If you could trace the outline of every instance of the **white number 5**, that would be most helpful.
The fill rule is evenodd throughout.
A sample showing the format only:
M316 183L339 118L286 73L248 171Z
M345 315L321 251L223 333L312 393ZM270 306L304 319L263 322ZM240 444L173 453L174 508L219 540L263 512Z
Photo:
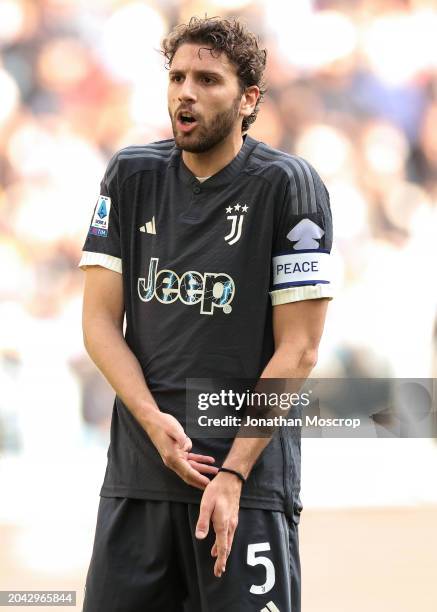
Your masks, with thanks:
M263 542L265 543L249 544L247 552L247 565L254 566L260 564L264 565L266 569L266 582L262 585L252 585L250 588L250 593L260 595L269 592L273 587L275 583L275 569L272 561L268 557L262 556L256 556L256 553L270 550L270 546L269 542Z

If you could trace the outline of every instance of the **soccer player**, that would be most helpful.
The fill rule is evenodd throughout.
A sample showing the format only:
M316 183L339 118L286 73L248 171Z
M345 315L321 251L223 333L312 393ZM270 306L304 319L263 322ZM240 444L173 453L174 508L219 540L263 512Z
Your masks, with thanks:
M83 311L84 343L89 354L116 392L106 472L101 490L93 551L86 583L84 612L300 612L300 572L298 533L300 510L300 440L279 427L270 438L252 437L190 439L186 433L186 379L207 377L266 378L307 378L315 363L331 290L328 266L332 241L332 226L328 192L315 170L307 161L274 149L246 134L264 94L263 78L266 56L254 36L237 20L191 18L189 24L176 27L162 43L169 70L168 107L174 138L140 146L129 146L114 155L106 169L79 265L86 271Z

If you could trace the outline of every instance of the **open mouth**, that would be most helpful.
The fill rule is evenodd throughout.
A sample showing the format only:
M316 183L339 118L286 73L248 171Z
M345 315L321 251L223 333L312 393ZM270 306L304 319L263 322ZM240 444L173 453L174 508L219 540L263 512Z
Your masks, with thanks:
M197 121L194 116L189 113L180 112L177 117L177 123L179 128L184 132L188 132L194 129L197 124Z
M190 115L181 114L180 117L181 122L185 124L190 123L192 123L196 121L194 117Z

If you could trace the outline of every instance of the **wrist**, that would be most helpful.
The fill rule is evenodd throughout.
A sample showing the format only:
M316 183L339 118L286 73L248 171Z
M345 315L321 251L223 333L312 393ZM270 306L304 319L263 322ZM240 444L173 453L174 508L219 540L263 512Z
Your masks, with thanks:
M214 480L218 479L218 482L222 483L222 486L231 489L233 494L237 493L240 494L242 490L243 483L238 477L233 474L227 472L219 471L214 478Z
M238 465L235 464L227 460L222 466L223 468L236 471L243 477L243 478L245 482L248 478L250 473L250 468L238 461ZM234 478L238 478L237 476Z
M246 479L244 476L240 471L226 466L223 466L219 468L218 473L221 473L229 476L234 480L238 482L241 486L246 483Z
M140 403L137 408L137 418L144 429L148 431L149 428L158 423L161 414L162 414L160 410L157 405L147 401Z

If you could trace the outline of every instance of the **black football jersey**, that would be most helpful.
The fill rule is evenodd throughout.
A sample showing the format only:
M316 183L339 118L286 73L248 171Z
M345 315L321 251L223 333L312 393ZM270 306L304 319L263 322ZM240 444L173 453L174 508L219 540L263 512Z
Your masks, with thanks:
M125 339L141 366L148 386L159 408L185 423L186 378L258 378L274 352L272 309L277 304L332 296L329 262L332 242L332 224L328 192L316 171L306 160L274 149L246 134L240 151L231 162L215 174L200 182L185 164L173 139L122 149L109 162L94 210L79 266L102 265L123 275L126 326ZM200 501L201 491L186 484L163 463L152 442L118 396L114 402L107 468L100 495L194 502ZM289 511L298 501L300 486L300 442L283 429L278 429L254 467L242 493L241 506ZM210 438L193 441L193 452L213 454L220 466L233 440Z

